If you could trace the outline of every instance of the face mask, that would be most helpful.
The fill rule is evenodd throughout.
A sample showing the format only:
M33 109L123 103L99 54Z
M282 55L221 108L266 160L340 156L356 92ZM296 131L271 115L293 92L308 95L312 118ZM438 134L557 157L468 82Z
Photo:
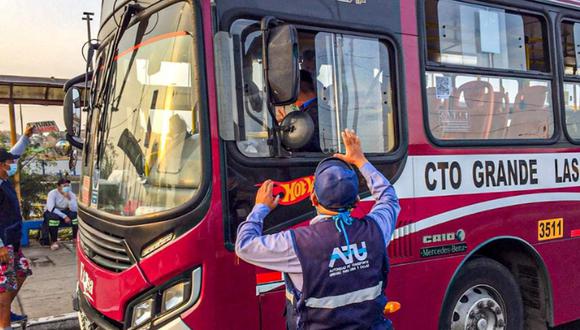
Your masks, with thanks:
M12 176L16 173L18 168L17 164L16 164L12 163L14 164L9 164L10 167L7 173L8 176Z
M66 187L62 187L64 188L62 189L64 193L69 193L71 190L70 186L64 186Z

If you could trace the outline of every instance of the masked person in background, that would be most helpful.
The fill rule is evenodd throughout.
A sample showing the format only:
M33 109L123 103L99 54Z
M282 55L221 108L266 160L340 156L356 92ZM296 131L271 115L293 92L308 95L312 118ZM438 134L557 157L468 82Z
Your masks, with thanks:
M398 198L391 184L364 156L359 137L351 130L346 129L342 135L347 154L337 154L320 162L316 169L314 179L314 190L310 197L318 215L310 221L310 225L269 235L262 235L263 219L278 205L279 196L273 196L273 181L267 180L259 189L256 198L256 204L248 217L237 229L236 252L241 259L260 267L283 272L286 285L286 316L288 329L388 330L392 328L391 322L384 317L384 308L388 302L384 292L387 284L388 266L387 247L392 235L400 209ZM356 166L364 177L375 203L370 212L359 219L351 217L350 212L358 201L358 177L351 165Z
M20 242L22 234L22 218L18 196L9 178L17 172L18 166L16 161L24 151L26 146L30 143L29 139L33 132L33 128L29 126L19 141L10 151L0 147L0 330L11 329L11 322L24 321L27 315L18 315L11 312L11 304L25 280L31 273L28 260L24 256L20 248Z
M73 240L75 240L77 235L78 225L77 213L78 209L76 196L71 190L70 181L62 177L57 183L57 188L50 191L47 196L47 200L44 213L44 221L48 223L49 233L51 246L50 247L53 251L59 248L58 241L58 230L60 226L72 226L73 236Z

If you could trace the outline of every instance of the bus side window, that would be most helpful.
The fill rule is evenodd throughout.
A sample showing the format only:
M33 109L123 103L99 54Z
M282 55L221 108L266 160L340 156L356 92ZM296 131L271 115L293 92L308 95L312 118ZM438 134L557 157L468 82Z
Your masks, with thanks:
M320 130L320 145L324 153L344 152L344 148L341 143L340 132L347 128L351 128L358 133L365 152L372 153L386 153L392 151L395 146L395 120L394 116L392 80L390 69L390 53L387 45L375 38L371 38L322 32L316 35L316 55L317 81Z
M578 80L580 73L580 23L566 21L562 23L562 52L564 56L562 65L564 66L564 96L565 118L566 123L565 128L570 138L576 140L580 140L580 84Z
M550 82L523 78L493 77L482 75L475 75L433 72L427 72L427 97L428 117L431 133L437 138L443 140L477 140L500 139L548 139L554 132ZM450 87L441 87L447 83Z
M471 4L453 0L427 0L425 5L427 57L426 72L426 105L430 130L433 137L440 140L500 140L549 139L554 132L551 79L544 34L545 21L539 16L519 13L496 7ZM525 72L534 72L534 79L529 79ZM472 73L465 73L468 67Z

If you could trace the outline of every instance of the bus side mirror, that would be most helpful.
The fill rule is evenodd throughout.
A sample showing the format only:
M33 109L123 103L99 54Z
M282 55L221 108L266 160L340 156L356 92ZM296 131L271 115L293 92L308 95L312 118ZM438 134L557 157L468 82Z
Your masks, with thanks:
M83 149L83 142L80 136L81 134L81 114L82 110L81 105L81 91L75 85L85 82L85 94L87 91L88 85L92 79L93 75L92 71L87 72L72 78L65 83L63 88L66 93L63 104L63 111L64 121L66 128L66 140L70 142L72 146L79 149Z
M269 95L270 102L275 106L279 106L291 104L296 101L298 96L299 84L298 42L298 36L296 28L292 25L286 24L281 24L270 28L266 28L265 33L267 37L266 58L265 64Z
M65 95L63 106L64 124L65 122L67 139L74 147L81 149L83 148L83 143L80 138L81 132L81 94L79 89L75 87L70 87L67 91Z
M310 115L302 111L292 111L286 115L280 124L281 128L281 141L282 145L291 150L299 149L307 145L314 135L315 125Z

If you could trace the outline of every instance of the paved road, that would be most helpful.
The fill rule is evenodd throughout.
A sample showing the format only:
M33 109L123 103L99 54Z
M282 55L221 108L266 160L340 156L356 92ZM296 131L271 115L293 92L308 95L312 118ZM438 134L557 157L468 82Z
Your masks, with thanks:
M31 260L31 266L33 274L25 283L12 307L14 312L27 314L30 319L67 314L73 312L72 299L76 284L76 257L73 245L69 242L63 243L61 249L52 252L48 247L43 247L39 246L37 241L31 239L31 246L23 249L24 254Z

